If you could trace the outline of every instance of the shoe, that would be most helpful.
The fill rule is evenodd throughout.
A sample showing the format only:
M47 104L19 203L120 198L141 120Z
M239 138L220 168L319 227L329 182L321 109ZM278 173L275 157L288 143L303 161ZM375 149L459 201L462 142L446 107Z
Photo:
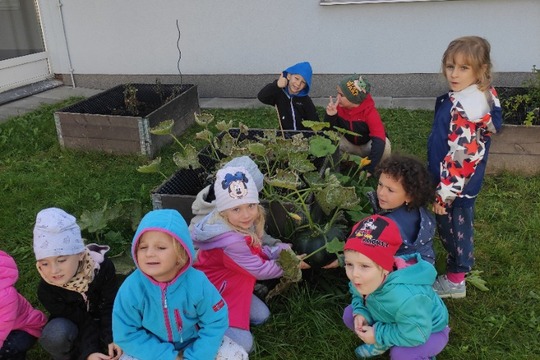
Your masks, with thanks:
M452 298L456 299L461 298L466 298L466 289L465 280L457 284L452 282L448 279L446 275L441 275L437 277L437 278L433 286L434 290L440 298Z
M362 359L370 358L376 356L381 355L386 352L389 348L390 347L385 347L378 344L364 344L359 346L355 349L355 353L357 357L357 358Z

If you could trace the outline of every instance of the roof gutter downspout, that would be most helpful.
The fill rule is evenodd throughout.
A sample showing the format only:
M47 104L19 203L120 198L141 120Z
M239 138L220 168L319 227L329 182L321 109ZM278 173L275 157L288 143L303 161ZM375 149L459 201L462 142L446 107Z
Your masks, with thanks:
M63 35L64 37L67 54L70 75L71 79L72 87L76 89L76 85L74 77L74 70L73 70L68 41L66 33L64 18L63 11L62 9L63 5L61 0L58 0L58 4L62 26Z

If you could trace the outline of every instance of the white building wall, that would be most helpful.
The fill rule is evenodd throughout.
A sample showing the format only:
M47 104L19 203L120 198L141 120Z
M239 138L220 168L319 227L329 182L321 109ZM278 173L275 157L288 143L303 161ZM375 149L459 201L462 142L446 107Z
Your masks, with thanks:
M274 0L270 1L240 0L218 1L210 0L61 0L69 52L74 73L87 75L176 74L178 57L176 19L182 32L179 42L181 53L180 70L184 75L233 74L276 74L287 66L299 61L310 60L315 74L342 74L346 73L389 74L438 73L440 68L440 59L448 43L456 37L473 34L485 37L491 42L494 70L498 72L529 72L534 64L540 66L540 0L470 0L321 6L317 0ZM66 74L70 72L57 1L39 0L46 39L54 73Z

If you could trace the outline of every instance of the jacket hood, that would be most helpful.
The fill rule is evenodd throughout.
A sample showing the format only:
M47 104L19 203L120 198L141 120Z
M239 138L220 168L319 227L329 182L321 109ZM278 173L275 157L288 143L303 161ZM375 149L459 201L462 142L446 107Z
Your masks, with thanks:
M422 259L421 255L418 252L413 254L400 256L398 258L402 259L407 263L412 263L412 265L406 267L390 273L386 281L387 284L422 285L432 286L436 278L436 271L433 265Z
M283 71L283 76L285 77L289 74L294 75L292 74L297 74L301 75L304 79L306 83L305 88L298 93L293 96L303 97L308 95L311 87L312 77L312 70L311 66L309 62L301 62L291 66ZM290 96L288 93L287 87L285 87L284 90Z
M209 214L192 229L193 240L196 248L206 250L223 247L231 243L239 241L245 241L245 235L239 233L234 230L221 218L216 210L215 210Z
M185 267L179 272L182 273L193 264L195 256L195 252L192 239L188 229L187 223L177 210L169 209L161 209L157 210L154 210L146 214L142 219L133 238L131 250L133 259L138 269L139 267L136 255L136 249L141 236L146 232L151 231L159 231L164 232L172 236L185 250L188 255L189 260Z
M338 112L338 116L347 119L353 119L351 118L359 119L363 118L365 113L376 107L375 106L375 103L371 95L372 94L367 94L366 98L357 106L350 108L344 108L340 106L337 107Z
M4 289L10 287L14 285L18 279L18 270L16 264L14 260L10 255L5 252L0 250L0 289Z

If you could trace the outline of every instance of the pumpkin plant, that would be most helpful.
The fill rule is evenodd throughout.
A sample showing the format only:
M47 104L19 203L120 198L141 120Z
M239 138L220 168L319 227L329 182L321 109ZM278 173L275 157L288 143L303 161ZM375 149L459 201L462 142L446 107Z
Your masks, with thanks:
M313 131L281 131L273 129L250 129L242 123L236 128L232 128L232 122L226 123L222 121L215 123L215 130L210 130L215 118L209 114L196 115L196 123L204 128L195 137L207 145L200 151L191 145L184 145L172 134L173 122L169 120L150 130L152 134L172 136L181 149L173 155L173 160L180 169L196 169L202 166L211 174L224 163L236 157L246 155L254 161L265 176L265 182L261 194L261 199L269 204L269 215L272 220L268 225L277 224L272 235L292 243L296 253L310 253L305 260L312 266L323 266L332 259L334 253L342 250L344 237L351 223L365 216L369 203L363 194L369 190L366 185L367 174L362 168L369 163L367 159L345 153L339 154L338 146L342 129L332 130L329 123L308 121L302 123ZM142 172L158 172L161 159L155 159L152 163L138 168ZM344 170L339 167L345 162L353 165Z

